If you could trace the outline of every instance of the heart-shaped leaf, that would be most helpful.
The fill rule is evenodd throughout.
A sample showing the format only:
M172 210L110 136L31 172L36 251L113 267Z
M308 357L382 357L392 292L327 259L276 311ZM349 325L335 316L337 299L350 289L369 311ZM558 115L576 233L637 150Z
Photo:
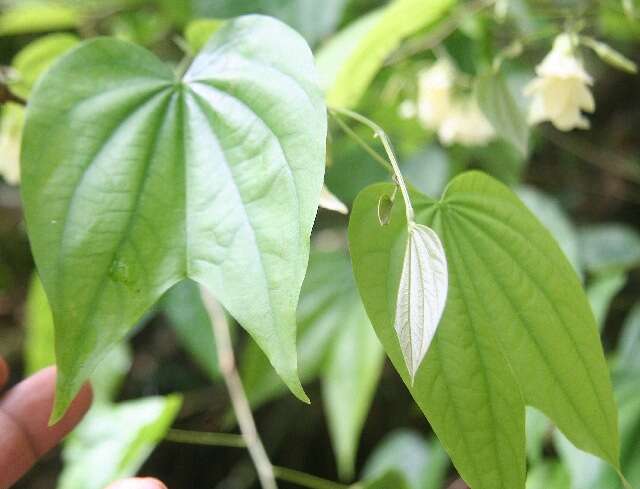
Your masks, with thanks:
M300 398L307 399L298 380L295 341L295 310L308 259L309 239L322 187L325 155L326 111L317 83L312 54L303 38L280 22L264 16L246 16L226 23L211 39L181 79L151 53L132 44L107 38L83 43L56 63L37 86L30 99L23 148L23 199L33 251L52 308L56 329L57 360L60 370L54 419L58 418L101 357L170 286L187 277L205 285L256 340L290 389Z
M412 387L393 325L407 235L404 202L398 198L388 225L381 226L377 216L380 197L393 191L392 184L377 184L362 191L354 204L350 220L349 239L356 279L365 307L383 346L459 471L472 489L524 488L525 478L524 404L532 405L550 417L575 445L619 467L616 411L609 375L592 312L577 275L549 233L507 187L480 172L472 172L457 177L449 185L441 201L434 201L414 191L411 195L417 222L431 227L440 236L446 252L449 271L449 291L443 318L424 362L418 370Z

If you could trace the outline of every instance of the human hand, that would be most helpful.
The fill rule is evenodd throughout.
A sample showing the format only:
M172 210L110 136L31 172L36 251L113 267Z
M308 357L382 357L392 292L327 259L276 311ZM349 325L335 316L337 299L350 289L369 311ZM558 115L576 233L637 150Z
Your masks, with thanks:
M62 420L52 427L47 426L54 399L56 372L55 366L42 370L18 384L0 398L0 489L7 489L21 477L46 453L60 442L62 438L76 426L90 407L92 395L89 383L83 387ZM110 485L108 489L166 489L165 485L155 479L143 478L122 480ZM10 371L5 361L0 357L0 390L7 383Z

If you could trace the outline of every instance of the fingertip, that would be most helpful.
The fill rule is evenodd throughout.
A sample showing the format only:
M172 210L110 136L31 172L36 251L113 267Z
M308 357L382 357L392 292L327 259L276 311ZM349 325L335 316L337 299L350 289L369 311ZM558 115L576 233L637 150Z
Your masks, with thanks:
M115 482L108 486L106 489L167 489L167 487L160 481L154 478L132 478L130 479L126 479Z

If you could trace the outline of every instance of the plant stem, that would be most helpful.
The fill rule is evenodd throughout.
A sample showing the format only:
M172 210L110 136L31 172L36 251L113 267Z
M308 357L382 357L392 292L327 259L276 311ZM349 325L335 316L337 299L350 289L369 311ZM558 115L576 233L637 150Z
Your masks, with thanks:
M393 169L387 160L385 159L367 143L352 129L348 126L336 112L332 111L330 112L343 131L350 137L367 152L370 156L384 167L388 171L392 173Z
M399 167L398 161L389 138L385 131L377 124L366 117L358 113L348 109L338 108L331 108L331 111L347 116L367 126L373 130L376 137L380 139L390 162L393 175L397 184L400 188L405 203L405 207L407 222L410 225L415 222L414 211L409 196L407 187Z
M205 287L201 286L200 291L203 302L210 318L215 339L220 369L229 393L232 405L243 437L250 455L256 468L259 480L263 489L277 489L273 468L257 431L254 419L239 375L235 365L235 361L228 323L225 313L217 300L207 291Z
M178 443L185 443L197 445L230 447L233 448L242 448L246 446L243 436L234 434L192 431L187 430L171 429L165 437L165 440Z
M0 105L2 105L11 102L24 106L26 105L27 101L24 99L16 95L11 91L7 85L0 83Z
M277 478L284 481L296 484L309 489L348 489L348 486L328 480L317 477L306 473L283 467L275 466L274 470Z

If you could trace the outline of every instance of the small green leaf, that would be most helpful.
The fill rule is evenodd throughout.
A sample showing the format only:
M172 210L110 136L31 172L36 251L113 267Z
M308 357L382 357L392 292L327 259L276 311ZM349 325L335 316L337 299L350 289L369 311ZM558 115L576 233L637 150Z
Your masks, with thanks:
M220 374L214 336L210 319L202 301L198 284L189 280L185 280L172 287L164 296L161 303L162 307L179 339L185 347L191 354L198 365L212 378L218 378Z
M152 397L110 405L94 406L83 421L68 439L63 450L64 468L56 489L102 489L114 481L135 475L155 447L163 438L177 414L181 404L181 399L178 395L165 397Z
M52 2L47 4L43 3L34 3L20 2L0 15L0 35L4 36L36 33L72 29L78 26L80 19L80 15L79 11L73 8L62 5L56 5Z
M214 33L221 28L225 21L220 19L198 19L193 21L192 21L186 26L184 34L186 40L193 53L199 53Z
M344 108L355 107L389 54L393 52L405 38L424 28L430 27L437 23L457 1L453 0L435 0L426 3L422 0L395 0L383 9L355 22L325 45L318 54L320 71L327 89L327 101L330 106Z
M11 90L17 95L27 99L33 87L42 74L50 67L53 62L79 43L77 36L69 34L52 34L38 39L27 46L19 52L13 60L12 66L18 74L19 80L15 83L11 83Z
M437 440L431 440L427 441L420 435L411 431L399 430L390 433L378 444L368 459L363 470L363 478L367 480L374 479L381 476L390 471L394 470L403 475L407 482L408 489L441 489L444 485L445 479L449 465L449 459Z
M443 312L447 296L448 282L447 262L444 250L437 234L429 227L419 224L410 224L396 302L394 326L412 383L419 368L430 346Z
M475 84L475 95L480 108L493 127L497 134L512 145L520 152L521 156L526 157L528 153L528 147L529 127L523 114L513 97L502 75L498 73L492 73L478 77Z
M341 299L345 306L340 320L342 324L332 345L322 376L323 395L332 443L338 464L338 471L342 480L351 480L355 472L355 461L361 432L379 379L384 358L383 350L357 294L355 286L351 280L352 288L348 298ZM345 259L345 267L349 266Z
M38 277L34 274L31 279L26 303L25 320L26 337L24 346L25 370L27 376L55 363L54 338L54 330L53 319L46 295Z
M531 469L527 479L526 489L571 489L570 481L570 477L564 465L555 461L545 461L536 465Z
M181 80L151 53L135 45L110 39L97 39L86 42L62 58L41 80L30 99L23 148L23 200L34 256L53 310L60 375L53 419L59 418L103 354L126 335L132 324L172 285L188 277L206 286L259 344L292 392L306 401L297 373L295 310L308 259L309 239L318 206L325 164L326 109L317 85L312 54L303 39L286 25L268 17L246 16L228 22L214 35Z
M409 489L407 482L401 473L394 470L392 470L378 477L372 479L368 479L359 483L355 487L358 489Z
M618 468L618 437L615 406L609 376L593 315L577 276L552 237L508 188L482 173L470 172L453 179L439 203L415 192L411 195L418 223L432 227L442 239L449 265L449 293L444 315L426 359L418 370L413 387L402 357L400 346L393 330L395 306L407 236L402 201L396 202L390 226L380 227L377 216L377 200L394 187L390 184L373 185L360 193L351 214L349 237L356 279L363 301L382 344L460 473L472 489L524 488L525 457L524 404L532 405L550 417L577 446L596 454Z

